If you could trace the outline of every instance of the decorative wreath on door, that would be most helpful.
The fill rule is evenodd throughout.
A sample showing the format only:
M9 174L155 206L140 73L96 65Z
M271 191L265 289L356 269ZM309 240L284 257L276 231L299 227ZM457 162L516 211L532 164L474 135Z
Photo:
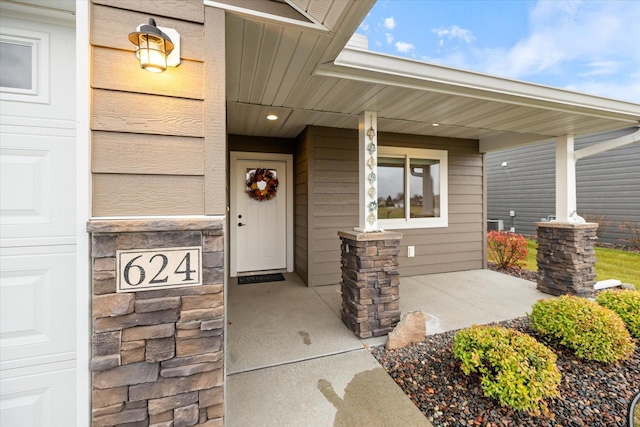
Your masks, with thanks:
M250 172L246 183L248 196L259 201L268 201L275 197L279 183L279 182L275 175L275 171L259 168Z

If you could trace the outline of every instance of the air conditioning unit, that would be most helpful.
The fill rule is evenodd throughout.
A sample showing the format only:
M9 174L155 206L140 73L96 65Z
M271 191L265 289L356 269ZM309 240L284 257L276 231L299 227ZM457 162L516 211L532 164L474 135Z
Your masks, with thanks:
M504 227L503 220L487 220L487 232L490 231L503 231Z

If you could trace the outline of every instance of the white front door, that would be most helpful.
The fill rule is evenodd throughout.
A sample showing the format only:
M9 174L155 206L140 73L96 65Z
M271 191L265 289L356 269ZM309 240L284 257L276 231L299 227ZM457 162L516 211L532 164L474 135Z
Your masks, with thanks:
M75 61L75 30L71 21L69 26L38 21L5 16L3 11L0 42L2 67L0 98L0 407L0 426L72 426L76 424L76 291L76 200Z
M291 190L289 181L290 155L265 155L233 153L232 160L232 205L230 222L232 245L232 275L239 273L288 269L288 224L291 220L289 210L288 194ZM260 169L265 169L279 181L276 192L269 200L258 200L250 196L246 182ZM258 183L260 188L266 185ZM267 159L262 156L272 157Z

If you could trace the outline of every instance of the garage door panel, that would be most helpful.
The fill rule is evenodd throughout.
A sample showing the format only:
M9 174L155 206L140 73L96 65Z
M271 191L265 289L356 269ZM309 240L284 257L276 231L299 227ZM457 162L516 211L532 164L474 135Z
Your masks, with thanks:
M72 361L49 366L50 370L46 371L29 372L20 369L4 372L0 384L0 425L15 427L70 426L75 425L75 412L66 410L68 401L75 401L75 367Z
M49 22L50 11L43 12L36 4L32 9L27 0L19 15L2 16L3 56L8 52L5 41L31 47L32 61L23 61L13 68L0 91L0 407L0 426L72 426L76 424L76 284L76 190L75 25L72 19L65 23L56 17ZM31 89L27 92L16 90L22 72L31 74ZM57 2L49 1L47 5L55 9Z
M73 136L48 136L25 133L3 133L0 149L0 191L2 195L0 199L2 247L73 242L75 215L68 209L75 204L75 186L73 173L75 156L75 141Z
M68 284L75 282L75 258L74 247L65 248L55 247L48 248L36 247L17 250L12 253L11 249L4 248L0 257L2 268L0 275L0 346L2 350L2 368L38 364L64 353L68 357L75 352L75 294L69 291Z

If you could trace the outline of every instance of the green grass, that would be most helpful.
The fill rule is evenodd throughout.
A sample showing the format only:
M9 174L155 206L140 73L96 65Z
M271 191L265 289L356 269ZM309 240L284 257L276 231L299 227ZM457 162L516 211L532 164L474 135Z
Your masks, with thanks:
M633 284L636 288L640 290L640 254L636 253L613 249L596 247L596 280L617 279L625 283ZM521 268L532 271L537 271L537 242L527 239L527 244L529 252L526 260Z
M386 207L381 204L378 208L378 219L390 219L405 218L405 211L404 207L399 208L393 207ZM423 217L422 210L422 206L416 205L410 205L411 218L418 218Z

